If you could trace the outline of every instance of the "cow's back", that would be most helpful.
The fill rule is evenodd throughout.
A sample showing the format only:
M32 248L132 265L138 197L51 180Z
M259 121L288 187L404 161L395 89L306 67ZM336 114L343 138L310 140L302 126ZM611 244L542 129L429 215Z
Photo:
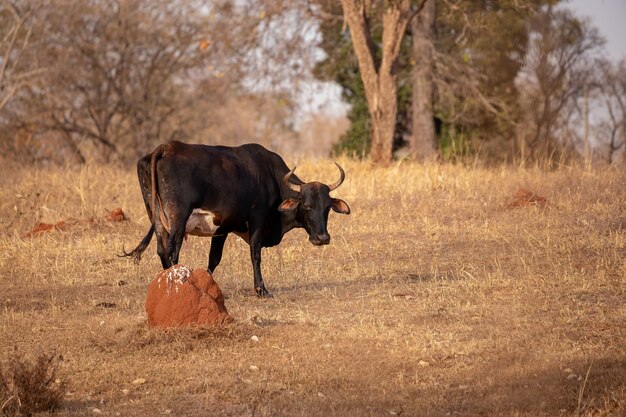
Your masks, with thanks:
M248 144L236 147L199 145L172 141L165 145L156 167L159 191L164 201L174 201L180 205L223 213L226 225L232 221L234 228L239 228L253 216L271 216L271 223L280 222L280 217L277 208L281 201L280 186L278 177L285 174L289 171L281 157L257 144Z

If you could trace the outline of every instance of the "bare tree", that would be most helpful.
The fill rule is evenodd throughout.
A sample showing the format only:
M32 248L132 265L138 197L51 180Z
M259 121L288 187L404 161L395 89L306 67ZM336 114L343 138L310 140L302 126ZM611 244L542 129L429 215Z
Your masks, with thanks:
M422 0L418 7L412 8L409 0L390 1L342 0L345 21L349 27L353 45L358 61L372 123L371 158L377 164L388 164L392 158L392 148L397 112L397 63L402 43L405 37L407 27L412 18L422 10L428 0ZM382 25L382 43L380 47L380 57L372 36L372 19L380 18Z
M552 155L565 145L562 137L578 98L584 95L584 90L591 80L594 69L594 55L604 43L597 30L586 21L579 20L570 11L562 9L556 10L551 5L536 16L532 24L533 34L525 68L517 84L522 91L523 109L527 118L519 125L518 138L518 147L523 158L535 158L541 155Z
M106 160L128 156L133 158L159 141L171 136L179 127L173 125L172 120L184 121L182 115L193 102L191 98L194 86L203 81L198 70L211 64L208 43L213 42L212 48L219 48L219 42L204 28L208 26L206 19L196 11L192 3L180 3L168 10L156 4L132 0L119 3L115 1L61 2L39 5L37 18L40 30L38 55L50 66L48 72L21 97L29 117L19 117L23 128L62 132L72 146L92 144ZM210 78L222 77L217 85L226 84L217 65L215 71L202 74Z
M7 0L0 0L0 112L17 93L22 88L37 75L41 73L41 70L37 68L29 68L23 61L24 52L28 49L32 29L30 19L31 13L27 11L21 11L12 3Z
M600 147L604 148L605 156L609 163L617 164L626 162L626 61L622 61L618 64L613 64L607 61L600 62L599 67L601 71L600 81L597 85L597 88L601 102L600 110L605 116L598 126L598 138Z
M273 142L267 137L278 127L288 129L285 123L275 123L275 117L258 117L258 108L245 104L253 102L251 95L265 96L266 100L255 100L265 106L276 105L289 121L286 105L294 104L288 92L296 90L289 77L305 71L308 47L304 41L310 31L308 21L297 26L302 8L287 7L287 2L218 0L208 3L198 0L185 0L174 2L148 2L140 0L86 0L78 3L71 0L24 0L23 4L33 9L30 59L46 66L47 71L34 82L25 85L6 110L4 123L20 134L14 137L33 142L32 137L40 138L42 142L60 142L83 162L87 153L101 160L133 161L158 143L173 138L207 142L220 140L217 134L214 139L201 137L223 121L219 117L233 118L219 111L225 103L233 107L240 96L244 108L256 110L248 115L256 120L255 137L242 136L237 140Z

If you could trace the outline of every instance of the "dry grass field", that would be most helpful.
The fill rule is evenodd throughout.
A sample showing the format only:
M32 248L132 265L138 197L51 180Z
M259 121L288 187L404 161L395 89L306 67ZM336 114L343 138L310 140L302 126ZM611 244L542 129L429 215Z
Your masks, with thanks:
M134 170L92 165L79 169L4 168L0 208L0 361L6 363L15 352L28 359L44 353L61 355L57 374L67 390L62 408L54 415L188 416L626 416L626 174L615 169L571 167L548 170L513 167L487 168L458 165L421 165L405 162L386 168L374 168L365 163L342 160L348 179L334 194L351 204L351 216L330 215L331 246L313 247L302 230L291 231L280 246L263 250L264 278L275 299L255 298L248 246L237 237L230 237L215 277L226 296L226 305L236 322L219 330L195 329L160 331L147 328L144 305L147 286L161 268L153 241L140 265L115 255L134 247L149 227ZM118 223L86 223L28 238L24 235L38 223L100 216L120 206L131 220ZM336 171L330 160L299 161L298 174L305 180L335 181ZM192 237L183 246L180 262L195 267L206 267L210 240ZM506 208L520 186L546 198L548 204Z

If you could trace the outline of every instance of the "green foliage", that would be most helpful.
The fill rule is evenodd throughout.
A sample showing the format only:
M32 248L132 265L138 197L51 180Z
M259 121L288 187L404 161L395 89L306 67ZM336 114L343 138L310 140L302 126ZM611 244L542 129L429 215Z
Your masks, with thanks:
M333 145L332 152L334 155L345 154L355 157L364 157L369 154L371 145L370 137L371 127L371 123L362 83L359 77L355 82L355 90L348 90L357 94L347 95L345 87L343 97L351 106L348 112L347 116L351 123L349 128L341 137L339 142Z
M453 124L449 124L442 126L441 132L438 137L439 147L440 145L441 155L444 161L454 161L460 158L468 155L472 153L472 149L469 138L470 134L457 130L457 126Z

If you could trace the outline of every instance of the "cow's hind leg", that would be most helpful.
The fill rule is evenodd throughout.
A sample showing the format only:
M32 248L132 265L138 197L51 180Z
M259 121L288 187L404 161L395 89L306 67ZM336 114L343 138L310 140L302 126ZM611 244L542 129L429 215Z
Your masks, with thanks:
M173 266L166 255L166 251L167 243L169 239L169 235L161 226L161 231L157 233L157 253L161 261L163 269L167 269Z
M165 249L165 256L171 265L176 265L179 261L179 255L185 235L186 223L192 210L184 211L178 208L175 212L180 215L169 216L171 217L170 232Z
M175 265L179 263L179 255L182 244L184 237L184 229L179 229L175 231L173 229L170 235L167 243L166 252L166 258L171 265Z

